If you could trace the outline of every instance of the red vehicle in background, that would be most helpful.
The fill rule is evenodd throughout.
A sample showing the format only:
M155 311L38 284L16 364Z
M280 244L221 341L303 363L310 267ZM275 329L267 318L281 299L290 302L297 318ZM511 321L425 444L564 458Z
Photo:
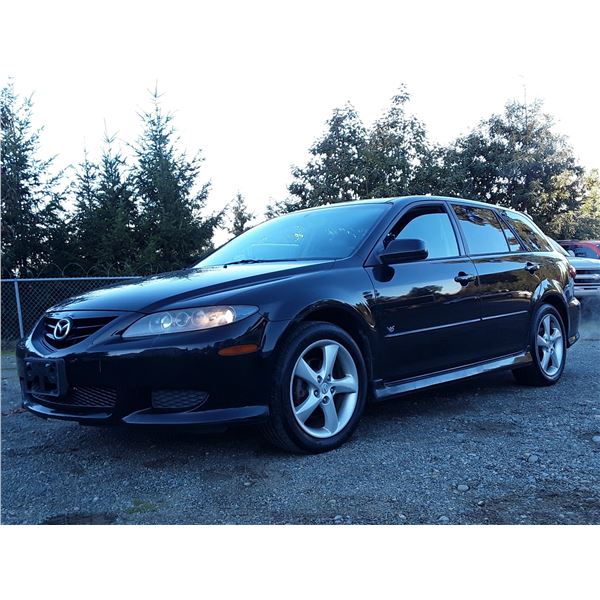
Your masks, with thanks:
M600 259L600 240L588 240L584 241L574 240L558 240L558 242L565 250L573 252L576 257L598 259Z

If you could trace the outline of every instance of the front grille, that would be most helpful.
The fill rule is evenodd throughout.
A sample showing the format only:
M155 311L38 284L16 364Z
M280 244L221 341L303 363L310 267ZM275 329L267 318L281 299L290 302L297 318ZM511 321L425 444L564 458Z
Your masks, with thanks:
M190 390L152 390L152 407L160 409L183 410L198 407L208 400L208 393L202 391Z
M600 287L600 269L577 269L577 272L575 280L575 286L596 287Z
M115 406L117 397L116 390L108 388L102 388L86 386L72 388L67 396L63 398L53 398L43 395L33 393L32 396L37 400L45 404L58 404L71 406L75 408L80 407L112 408Z
M110 316L75 318L70 318L71 323L71 328L65 339L57 340L54 336L55 325L61 320L61 317L55 316L46 316L44 319L44 341L53 348L59 349L71 346L84 340L112 321L116 317Z

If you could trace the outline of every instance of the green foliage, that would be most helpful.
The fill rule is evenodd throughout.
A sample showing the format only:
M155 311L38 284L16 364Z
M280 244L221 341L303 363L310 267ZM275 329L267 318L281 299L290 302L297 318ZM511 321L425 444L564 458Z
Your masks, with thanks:
M75 243L77 261L86 272L107 275L124 275L134 273L137 266L139 243L136 227L138 217L131 182L126 162L120 151L114 149L114 137L107 137L99 166L93 164L86 155L76 174L76 183L74 187L75 211L72 222L75 230Z
M187 267L212 248L213 234L229 208L226 230L234 236L244 232L254 217L240 193L221 213L205 215L209 184L199 182L202 157L198 154L190 158L181 149L173 127L173 116L162 111L157 93L153 94L151 110L142 114L143 131L133 148L134 160L129 162L108 136L98 163L85 154L69 188L71 203L61 188L62 174L52 175L53 160L39 159L39 131L32 127L32 100L18 98L11 83L0 91L1 142L2 276L81 274L116 275L165 271ZM334 110L324 132L311 147L305 167L294 167L288 197L267 207L267 217L299 209L364 198L424 194L457 196L492 202L527 212L548 233L558 238L600 238L600 177L597 169L585 175L565 137L556 133L552 118L542 110L542 103L509 102L502 113L492 115L446 147L429 144L425 125L408 111L410 97L403 85L380 118L367 129L351 103Z
M366 189L366 175L364 167L364 153L367 142L366 131L354 107L348 103L343 108L335 109L332 116L327 122L327 132L310 147L311 158L304 168L294 167L293 172L294 181L289 186L290 194L294 197L269 208L272 213L280 213L332 203L356 200L364 196Z
M90 160L85 149L83 161L75 171L75 179L70 186L75 208L71 221L75 233L73 243L75 255L84 272L96 265L97 249L100 245L103 234L98 217L98 204L97 200L98 184L98 166Z
M406 106L411 98L403 85L397 94L392 98L390 107L384 115L376 121L368 134L368 139L364 153L364 170L366 174L366 182L365 197L373 198L382 197L392 197L422 193L423 183L418 180L424 175L420 171L427 159L430 151L427 140L426 127L417 118L407 113Z
M598 169L593 169L584 177L584 192L577 209L557 215L551 222L548 228L548 233L559 239L600 239L600 177Z
M32 128L32 103L30 97L20 101L11 82L0 91L1 153L2 271L2 277L31 276L53 261L59 245L65 243L64 223L60 214L61 192L57 189L62 175L51 175L52 159L38 159L39 143L39 131Z
M327 130L309 150L312 157L304 168L294 167L293 172L294 180L288 189L292 197L268 207L267 216L319 205L366 198L399 196L429 191L429 180L431 176L426 169L432 152L427 141L426 129L423 123L407 112L407 105L411 97L402 85L397 94L392 98L390 108L368 130L364 127L355 109L349 103L341 109L335 109L327 124Z
M577 208L582 196L582 181L583 169L577 164L571 148L564 137L555 132L552 118L543 112L541 101L526 105L516 101L507 103L503 114L496 114L483 121L469 134L456 140L444 153L439 186L441 193L494 203L527 212L542 228L547 228L553 218Z
M231 208L231 212L228 218L228 223L227 230L232 236L236 237L248 229L249 229L249 224L255 216L248 208L244 199L241 193L237 193L235 197Z
M201 213L205 206L210 184L197 185L202 160L199 154L189 159L185 152L178 149L172 122L172 115L163 113L159 101L159 95L155 92L152 99L154 107L142 115L144 130L134 149L137 161L133 169L133 185L140 212L139 229L142 246L138 263L141 269L157 272L188 266L199 256L211 248L213 232L222 219L223 212L202 218Z
M555 132L553 118L544 112L540 101L528 105L515 101L506 104L504 111L480 122L471 132L444 148L429 144L425 125L407 111L410 96L402 85L385 114L368 129L364 127L357 112L348 103L344 108L335 110L324 134L310 149L311 158L304 168L295 167L292 173L294 180L289 187L291 197L267 207L267 217L303 208L359 198L388 197L416 194L430 194L468 198L502 205L526 212L544 229L556 235L600 236L597 206L597 172L584 179L584 173L565 137Z

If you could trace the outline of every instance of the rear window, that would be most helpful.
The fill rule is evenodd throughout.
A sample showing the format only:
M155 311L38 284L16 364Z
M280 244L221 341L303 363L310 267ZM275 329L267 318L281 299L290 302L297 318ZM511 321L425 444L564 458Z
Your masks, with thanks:
M509 211L504 211L502 214L512 226L528 247L529 250L544 252L549 252L553 249L545 236L532 221L523 215Z
M484 254L505 253L509 252L509 247L501 224L495 214L492 210L477 207L461 205L455 205L453 208L459 220L468 245L469 254L474 255Z

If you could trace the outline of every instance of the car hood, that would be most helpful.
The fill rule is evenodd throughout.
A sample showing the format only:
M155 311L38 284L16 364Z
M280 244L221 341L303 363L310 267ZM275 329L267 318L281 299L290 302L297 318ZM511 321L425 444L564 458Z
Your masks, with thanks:
M585 258L577 257L573 257L569 256L568 259L569 263L576 269L600 269L600 260L596 259Z
M206 304L205 296L269 281L288 277L322 268L325 262L333 264L333 261L320 261L298 262L294 261L220 266L190 269L153 276L72 297L52 307L49 311L62 311L67 310L152 312L167 307L172 304L199 298L199 305Z

